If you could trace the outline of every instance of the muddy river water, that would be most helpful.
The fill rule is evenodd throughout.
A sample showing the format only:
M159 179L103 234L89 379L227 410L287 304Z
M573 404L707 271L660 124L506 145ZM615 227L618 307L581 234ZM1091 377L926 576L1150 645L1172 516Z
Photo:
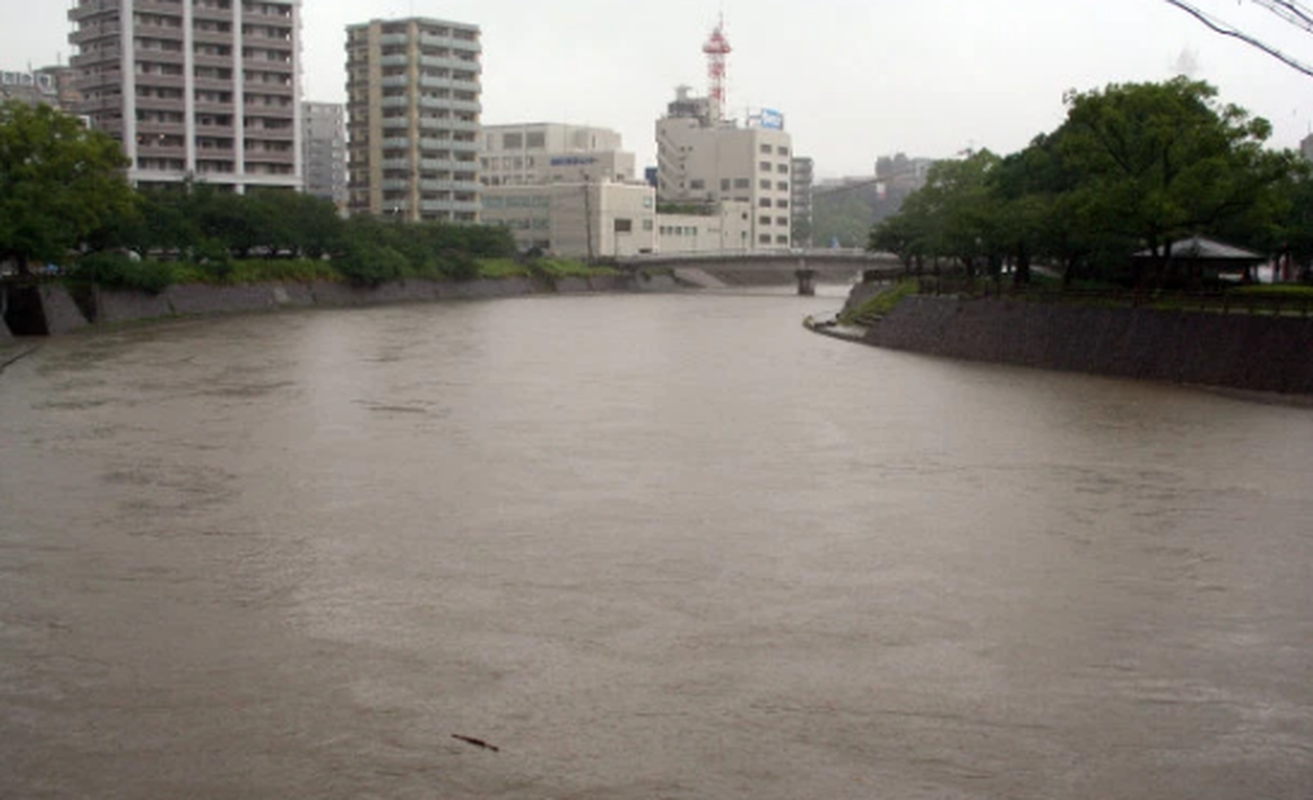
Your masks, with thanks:
M935 798L1215 800L1313 797L1313 412L1182 388L939 360L836 342L802 330L803 316L831 314L842 298L835 289L811 299L780 293L536 298L195 320L53 339L0 374L0 798L588 798Z

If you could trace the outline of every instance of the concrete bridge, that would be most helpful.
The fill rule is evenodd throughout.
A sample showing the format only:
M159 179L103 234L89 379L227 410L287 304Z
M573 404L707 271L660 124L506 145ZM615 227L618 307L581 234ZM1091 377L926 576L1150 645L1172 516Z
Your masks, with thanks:
M860 274L865 281L896 277L904 273L904 266L892 253L831 249L794 250L782 251L718 251L670 254L647 254L619 259L620 267L627 270L662 269L688 273L699 272L713 277L740 274L765 274L794 275L800 295L814 295L818 274L849 279Z

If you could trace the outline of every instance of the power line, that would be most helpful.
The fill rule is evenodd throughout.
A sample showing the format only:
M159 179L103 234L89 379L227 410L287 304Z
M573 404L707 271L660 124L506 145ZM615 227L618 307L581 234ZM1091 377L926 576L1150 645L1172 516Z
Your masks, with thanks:
M1239 40L1269 55L1306 76L1313 77L1313 68L1293 58L1255 38L1211 16L1182 0L1164 0L1170 4L1193 16L1203 24L1218 34ZM1313 15L1297 3L1280 0L1251 0L1286 18L1293 24L1300 25L1313 32Z

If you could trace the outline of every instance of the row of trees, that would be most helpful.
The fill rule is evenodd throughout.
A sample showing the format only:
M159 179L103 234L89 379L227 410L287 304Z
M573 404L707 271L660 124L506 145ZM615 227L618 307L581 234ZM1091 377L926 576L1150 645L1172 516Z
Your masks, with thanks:
M1068 93L1066 121L1055 131L1037 136L1025 150L1004 157L984 150L933 166L926 186L909 197L899 212L870 231L869 247L898 254L910 268L942 259L962 265L970 275L996 274L1010 264L1017 282L1029 281L1031 264L1042 262L1061 269L1065 280L1123 281L1138 286L1169 286L1184 280L1166 245L1172 241L1197 234L1217 237L1261 252L1287 255L1306 267L1313 259L1313 186L1308 167L1295 153L1264 148L1272 127L1235 106L1220 104L1213 86L1181 77L1165 83L1113 84L1100 91ZM1147 261L1129 257L1141 248L1155 255Z
M512 235L504 228L436 223L408 223L369 217L342 219L331 202L289 190L264 190L238 195L201 182L138 192L124 180L125 159L118 142L54 108L15 102L0 104L0 262L12 262L24 274L36 263L53 263L75 268L84 260L101 274L119 276L131 268L122 262L183 262L223 278L236 259L330 259L333 270L357 282L373 284L404 276L467 278L478 274L476 259L509 257L516 252Z

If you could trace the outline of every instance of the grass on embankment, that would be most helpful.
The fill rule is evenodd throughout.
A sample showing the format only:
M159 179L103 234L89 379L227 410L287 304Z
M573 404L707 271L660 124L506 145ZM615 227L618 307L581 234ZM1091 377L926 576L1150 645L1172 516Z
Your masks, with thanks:
M601 266L591 266L581 261L547 258L519 261L509 258L482 259L478 262L480 278L497 279L543 276L554 278L614 276L620 273L616 268Z
M869 326L889 313L907 297L918 293L918 282L913 279L901 281L875 295L857 307L839 315L838 320L843 325Z

